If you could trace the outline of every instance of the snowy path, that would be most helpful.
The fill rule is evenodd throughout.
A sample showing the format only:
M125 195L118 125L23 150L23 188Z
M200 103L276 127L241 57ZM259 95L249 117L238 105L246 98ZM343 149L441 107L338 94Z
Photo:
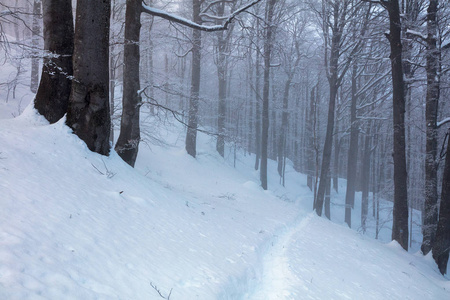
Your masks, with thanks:
M248 300L269 299L298 299L299 294L295 291L299 284L299 280L291 270L288 254L288 250L290 245L295 242L294 236L301 231L311 220L311 215L304 216L299 217L297 222L289 228L282 235L277 237L270 247L266 255L263 257L262 262L263 266L261 282L257 286L255 292L247 297Z

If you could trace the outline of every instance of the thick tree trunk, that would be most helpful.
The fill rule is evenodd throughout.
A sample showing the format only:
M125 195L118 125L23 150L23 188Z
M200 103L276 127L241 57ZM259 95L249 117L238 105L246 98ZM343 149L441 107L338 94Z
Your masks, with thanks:
M437 225L438 217L437 167L436 159L437 155L437 121L438 105L440 90L439 65L439 51L437 48L437 22L438 0L430 0L427 17L428 36L427 39L427 50L426 54L427 64L426 68L427 74L426 113L426 148L425 171L425 188L424 223L422 227L423 239L421 250L425 256L431 249L433 243Z
M352 71L352 87L351 110L351 125L350 142L348 154L347 171L347 182L345 204L345 221L351 229L351 211L354 206L354 202L356 182L357 163L358 159L359 124L357 121L357 97L356 93L357 87L357 65L354 63Z
M404 83L402 61L401 21L400 16L399 4L397 0L390 0L386 5L389 13L390 27L389 39L390 43L391 51L390 57L392 70L393 96L393 126L394 130L393 141L394 181L394 199L393 218L392 239L395 240L406 250L408 249L408 210L407 187L407 174L405 144L405 104Z
M41 0L35 0L33 3L33 10L32 33L32 41L33 53L31 61L31 77L30 88L31 92L36 93L39 85L39 59L38 55L40 28L40 24L39 20L41 13Z
M74 78L71 91L67 116L67 125L71 127L76 135L85 141L90 150L105 155L109 154L110 117L109 96L109 71L108 67L109 49L110 1L106 0L99 1L79 0L77 4L76 15L76 25L73 61L74 71Z
M436 233L432 249L433 257L437 264L441 273L441 274L445 275L447 270L447 266L449 258L450 244L450 139L447 134L448 141L443 177L442 183L441 202L440 201L439 219ZM450 134L450 129L447 133Z
M127 0L126 4L125 31L123 82L123 94L122 105L123 103L120 133L116 144L115 149L121 158L131 166L134 167L137 156L140 137L139 115L141 98L138 92L140 88L139 78L140 49L139 45L140 35L140 30L141 0Z
M192 38L192 61L191 86L189 106L189 112L188 125L186 139L186 150L188 154L195 158L196 156L196 145L198 121L199 98L201 66L201 31L193 29ZM199 0L193 0L193 23L202 24L200 15L201 1Z
M71 0L43 0L42 4L43 8L44 38L44 49L48 53L44 58L41 79L34 103L35 108L51 123L54 123L61 119L67 111L71 89L73 69L72 68L72 56L74 48L74 32Z
M267 25L265 34L264 47L264 76L263 97L262 120L261 152L261 162L260 175L261 185L264 190L268 190L267 174L268 152L268 141L269 119L269 104L270 66L273 37L274 31L274 27L272 23L274 11L274 7L276 2L275 0L270 0L267 4L266 11L266 23Z

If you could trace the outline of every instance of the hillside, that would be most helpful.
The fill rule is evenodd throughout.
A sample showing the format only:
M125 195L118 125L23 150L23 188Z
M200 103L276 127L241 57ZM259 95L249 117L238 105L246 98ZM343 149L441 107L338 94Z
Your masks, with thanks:
M186 154L183 147L183 128L174 124L159 129L158 136L164 143L141 147L136 169L129 168L113 151L108 158L92 153L64 124L64 120L50 126L29 106L19 118L0 120L0 193L0 299L162 299L158 293L173 300L214 299L448 299L450 295L450 281L440 275L431 258L403 251L396 243L384 243L372 239L372 234L363 235L342 225L340 219L340 203L342 195L334 194L332 214L336 224L311 213L312 194L305 185L306 179L288 166L286 189L279 185L274 161L269 163L269 192L259 188L258 173L251 168L254 158L239 151L235 169L230 151L224 159L215 153L213 139L200 134L198 157L194 159ZM380 238L389 241L387 227ZM358 220L356 208L354 219Z

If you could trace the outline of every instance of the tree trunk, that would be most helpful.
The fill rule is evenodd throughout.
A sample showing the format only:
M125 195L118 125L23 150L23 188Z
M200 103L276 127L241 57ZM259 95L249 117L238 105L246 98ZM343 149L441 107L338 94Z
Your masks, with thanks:
M363 233L367 232L366 231L366 222L368 214L369 197L370 179L370 158L371 144L370 140L371 126L369 120L369 125L367 126L367 130L364 143L364 151L362 165L363 165L361 177L362 177L362 190L361 211L361 225Z
M282 177L283 173L283 167L285 155L286 145L286 139L288 127L288 115L289 117L288 108L289 92L292 78L289 76L285 84L284 92L283 97L283 110L282 114L281 127L278 144L278 165L277 169L280 176Z
M33 52L31 62L31 77L30 88L31 92L36 93L38 89L39 81L39 59L38 55L40 28L40 24L39 20L41 13L41 0L35 0L33 3L33 10L32 33L32 44Z
M425 193L424 216L424 223L422 227L423 239L421 250L424 255L428 254L431 249L433 243L437 225L438 217L437 169L437 165L436 161L437 153L437 121L438 105L440 90L439 65L439 51L437 48L437 22L438 0L430 0L427 17L427 25L428 31L426 56L427 60L426 70L427 74L426 113L426 148L425 171Z
M186 139L186 150L188 154L195 158L196 156L196 145L198 121L199 98L200 84L201 60L201 31L193 29L192 38L192 59L191 88L189 106L189 112L188 125ZM199 0L193 0L193 22L199 24L203 23L200 16L201 1Z
M388 10L390 23L390 29L389 38L391 50L390 56L392 71L393 95L393 126L394 130L393 141L394 181L394 199L393 218L392 239L395 240L406 250L408 249L408 210L407 187L406 155L405 150L405 104L404 83L402 61L401 21L400 16L399 4L397 0L391 0L385 4Z
M441 273L441 274L445 275L447 270L447 266L449 258L450 244L450 139L448 135L450 134L450 129L447 134L448 142L443 176L441 198L439 214L439 219L437 227L435 238L432 246L433 257L437 264Z
M109 49L110 1L105 0L100 1L78 0L76 14L76 27L74 43L73 68L74 78L71 91L67 116L67 125L71 127L76 135L85 141L90 150L105 155L109 154L110 117L109 96L109 71L108 67Z
M313 190L313 178L315 179L314 151L315 139L314 133L315 131L315 114L316 116L315 106L316 98L315 93L316 87L312 87L310 94L310 101L309 114L305 117L307 118L306 129L307 137L308 135L306 154L307 152L307 184L311 191Z
M72 8L71 0L43 0L42 4L43 8L44 38L44 49L47 53L44 59L41 78L39 86L34 102L34 106L40 114L44 116L50 123L54 123L61 119L67 111L72 81L71 77L73 73L72 66L72 57L74 46L74 34Z
M319 185L317 195L316 208L316 212L320 217L322 214L325 191L329 176L332 151L333 137L335 118L335 110L337 94L339 88L338 71L342 33L343 27L339 23L341 16L339 16L340 4L341 3L337 2L333 5L334 22L333 27L333 33L331 45L331 49L328 82L329 80L329 101L327 125L325 140L323 151Z
M125 38L124 53L123 86L123 97L122 101L123 107L122 112L120 133L115 148L120 157L131 166L134 167L137 156L140 139L140 134L139 117L141 98L138 92L140 89L139 77L140 49L139 45L140 35L140 30L141 0L126 0L125 30L124 37Z
M351 211L354 206L354 202L356 182L357 163L358 159L359 124L357 121L357 97L356 93L357 87L357 66L355 62L352 71L352 87L351 110L351 125L350 142L348 154L347 171L347 182L345 204L345 221L351 229Z
M264 76L263 97L262 120L261 152L261 164L260 175L261 185L264 190L268 190L267 175L268 151L268 140L269 118L269 102L270 68L271 54L274 30L274 27L272 23L274 11L274 7L276 2L275 0L268 0L266 8L266 23L267 25L265 34L264 47Z
M216 149L221 156L224 157L225 137L225 128L226 108L226 99L227 95L226 91L227 83L226 76L227 78L227 63L226 54L228 41L230 36L229 31L227 34L227 39L224 31L217 31L217 62L218 84L218 101L219 99L218 108L218 135L216 145ZM225 3L223 2L218 4L218 9L217 13L219 17L224 16L225 7Z

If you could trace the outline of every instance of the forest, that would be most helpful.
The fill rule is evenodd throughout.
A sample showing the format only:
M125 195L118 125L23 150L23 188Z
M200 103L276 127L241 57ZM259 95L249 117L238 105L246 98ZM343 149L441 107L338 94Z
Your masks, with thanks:
M420 224L422 232L421 251L426 256L430 251L442 274L446 273L450 247L450 101L450 2L435 0L148 0L77 1L63 0L3 0L0 4L0 63L14 65L15 73L0 83L0 89L7 91L8 99L14 99L16 87L26 85L34 95L34 108L52 124L65 117L67 126L93 151L106 156L115 150L125 162L134 168L140 147L163 142L153 129L164 124L169 115L185 126L185 149L194 159L197 154L197 132L206 133L215 139L217 152L222 157L235 155L238 149L255 156L254 169L260 173L260 184L264 190L286 182L286 163L292 163L295 170L307 175L307 184L315 196L310 209L329 218L333 213L331 190L345 195L345 223L351 228L356 192L362 192L361 227L365 232L365 220L369 214L378 219L381 199L393 202L392 238L407 251L413 238L412 223ZM280 181L268 182L268 160L276 161ZM339 181L346 179L346 190L339 190ZM415 218L413 211L421 211L420 219Z

